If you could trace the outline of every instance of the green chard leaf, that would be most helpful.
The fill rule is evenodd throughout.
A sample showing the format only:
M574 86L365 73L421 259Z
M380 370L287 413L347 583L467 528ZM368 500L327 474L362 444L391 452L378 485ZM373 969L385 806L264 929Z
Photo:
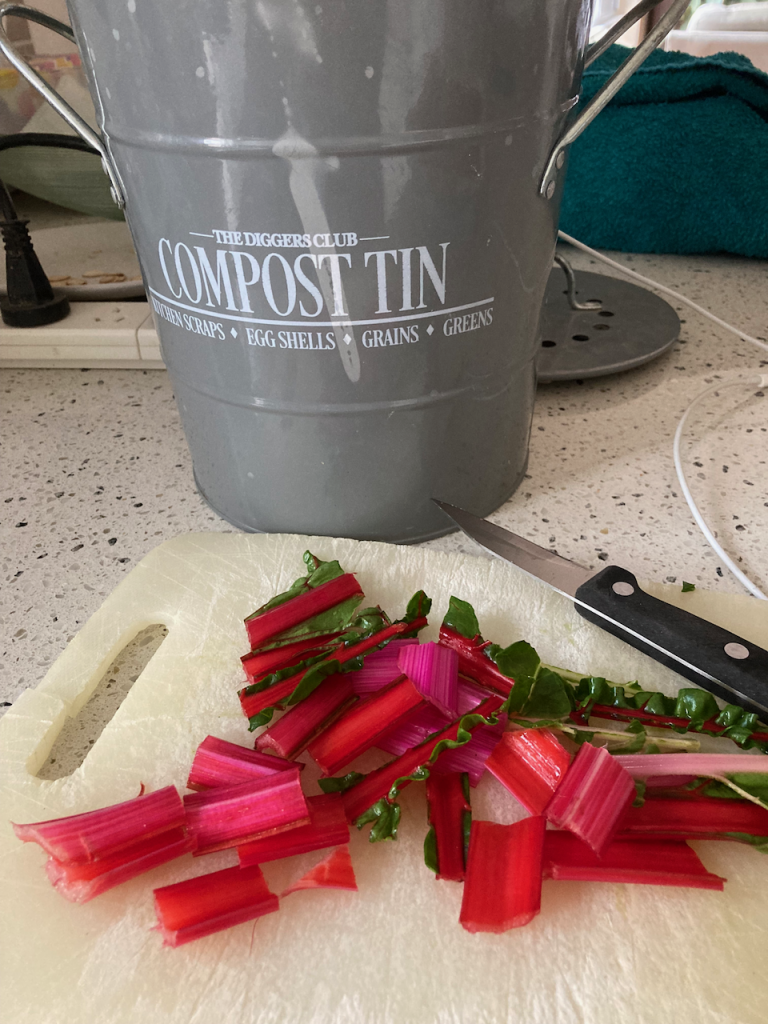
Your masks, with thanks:
M768 836L754 836L747 833L733 832L729 832L722 835L733 840L749 844L759 852L768 854Z
M696 588L694 584L684 581L682 583L681 593L685 593L695 591Z
M351 626L350 622L362 598L358 596L353 596L280 634L280 640L296 640L315 633L326 633L343 631Z
M366 777L364 774L354 771L342 777L338 777L322 778L318 780L318 784L324 793L344 793Z
M665 695L661 693L657 692L652 694L645 704L643 710L650 714L654 714L662 716L674 716L676 708L676 699Z
M272 720L276 707L272 706L262 710L262 711L249 718L248 732L252 732L264 725L268 725Z
M409 623L418 618L426 617L430 612L432 605L432 599L428 597L423 590L419 590L411 598L408 603L404 617L397 621Z
M449 606L442 624L452 631L469 639L473 639L479 635L479 625L476 614L471 604L451 595L449 602Z
M525 641L520 640L503 649L491 644L487 650L489 655L503 674L516 681L521 677L535 679L541 667L541 659L533 647Z
M634 720L624 731L625 734L634 734L635 738L625 745L621 746L620 753L625 754L636 753L642 751L645 746L647 736L645 727L640 721Z
M337 560L323 562L317 559L308 552L305 552L305 563L307 560L307 556L315 562L315 568L310 573L306 581L308 586L314 588L330 581L344 575L344 571Z
M436 834L434 826L430 826L424 841L424 857L425 865L437 875L439 869L437 851Z
M304 553L303 559L309 571L309 574L296 580L289 589L273 597L248 616L245 621L250 621L302 594L310 587L314 587L344 574L344 570L340 567L338 561L328 562L322 562L308 551Z
M377 842L389 840L396 840L401 811L399 804L395 803L390 803L386 797L383 797L359 817L355 822L357 829L362 829L364 825L373 822L369 837L369 842Z
M678 693L673 714L677 717L690 719L693 729L705 722L718 716L720 710L713 695L705 690L694 688L683 688Z
M636 794L632 804L633 807L639 807L643 805L645 801L645 795L647 783L645 779L635 779L635 786Z
M314 665L308 670L285 702L287 706L293 706L311 694L325 678L340 671L342 666L334 657Z
M576 704L572 687L560 676L552 670L542 667L536 676L532 690L522 709L523 713L535 717L558 719L567 717L574 708ZM517 688L517 683L512 692L512 696Z

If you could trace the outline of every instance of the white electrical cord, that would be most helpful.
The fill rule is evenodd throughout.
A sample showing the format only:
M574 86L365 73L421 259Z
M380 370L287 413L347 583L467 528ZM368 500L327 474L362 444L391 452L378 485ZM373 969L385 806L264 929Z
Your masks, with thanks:
M641 282L675 298L692 308L704 316L735 335L763 349L768 351L768 343L758 339L741 331L732 325L721 319L675 290L663 285L632 270L620 263L591 248L562 231L557 231L560 239L611 266L627 276Z
M689 404L677 426L673 443L673 455L676 472L683 494L695 521L711 548L715 551L726 566L750 593L759 599L768 600L768 596L750 580L726 553L704 520L693 498L684 473L680 452L682 434L689 414L704 397L723 388L736 385L768 386L768 374L755 374L748 377L743 376L714 384L702 392ZM747 334L721 319L678 292L632 270L560 230L557 235L560 239L618 270L623 274L671 296L684 303L715 323L742 339L768 351L768 343Z
M688 417L693 408L706 396L727 387L738 385L757 385L761 387L768 385L768 374L763 375L757 374L752 376L732 379L711 386L699 394L689 405L678 424L673 440L673 455L675 467L680 485L694 519L709 544L728 568L755 597L765 600L768 598L738 567L721 546L704 520L692 496L685 477L680 454L681 437Z

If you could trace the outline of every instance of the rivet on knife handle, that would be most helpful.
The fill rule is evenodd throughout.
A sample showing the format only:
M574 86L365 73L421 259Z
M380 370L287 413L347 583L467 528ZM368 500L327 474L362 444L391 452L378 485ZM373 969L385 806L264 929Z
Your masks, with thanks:
M738 705L765 718L768 713L768 652L718 626L643 592L631 572L610 565L580 586L575 595L577 611L586 619L730 703Z

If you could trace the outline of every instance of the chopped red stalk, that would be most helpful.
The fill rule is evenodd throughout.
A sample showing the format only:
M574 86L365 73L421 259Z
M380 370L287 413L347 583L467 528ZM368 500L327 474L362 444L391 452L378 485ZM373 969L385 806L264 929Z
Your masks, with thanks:
M468 676L477 682L507 697L514 685L513 680L503 674L485 653L488 643L477 637L471 640L441 624L439 635L439 643L456 651L459 657L458 667L460 673Z
M264 863L320 849L346 844L349 840L349 829L340 794L334 793L308 797L307 804L310 820L308 824L239 845L238 852L241 866Z
M423 697L450 719L458 716L458 655L456 650L430 642L408 647L401 651L398 658L398 663L401 670L414 684Z
M199 745L192 763L186 787L195 791L220 786L229 786L269 776L293 766L286 763L284 758L267 755L209 735Z
M435 732L444 728L459 717L469 713L492 694L469 680L459 678L457 693L458 710L453 716L447 716L431 704L416 709L399 725L384 734L376 743L379 748L397 756L424 741ZM445 767L443 761L452 763L448 771L469 771L472 777L471 781L474 786L485 768L477 765L477 759L487 740L476 743L476 739L492 730L494 735L500 735L504 725L484 727L478 730L468 744L454 751L446 752L441 759L441 766ZM491 743L481 759L483 763L493 745Z
M308 638L263 651L252 651L240 659L250 680L255 681L277 670L291 665L303 659L300 656L318 652L329 646L340 634L336 632Z
M419 644L418 638L394 639L381 650L371 652L366 658L362 668L349 674L356 694L360 696L365 696L380 689L400 676L403 672L398 666L398 659L400 651L405 647Z
M458 715L460 716L468 713L472 710L480 703L495 692L480 686L473 680L463 676L459 675L457 691Z
M697 777L721 776L734 773L768 773L768 755L750 755L747 761L744 754L704 753L636 754L616 755L623 767L635 778L646 778L656 776L668 776L685 773Z
M356 595L363 596L363 592L354 575L348 573L310 589L306 592L254 617L246 620L247 633L252 650L256 649L267 641L332 607Z
M164 945L175 947L275 911L280 907L278 897L270 892L259 867L240 868L236 866L153 890L158 923L157 929L163 935Z
M510 825L503 825L485 821L473 821L472 825L464 890L459 921L467 931L502 933L512 928L526 925L539 913L540 907L545 819L536 815Z
M428 811L428 820L434 832L437 866L436 878L454 881L463 881L465 876L465 829L467 816L471 814L471 808L464 789L464 779L460 773L443 774L431 773L426 783L426 791Z
M262 751L273 750L283 758L293 758L303 751L320 730L326 726L348 707L355 697L350 674L337 673L326 678L311 695L285 712L279 721L271 725L256 740L256 749Z
M250 686L240 691L240 700L244 714L250 719L271 706L283 707L306 673L311 669L306 669L256 693L249 693ZM427 624L426 618L422 617L409 622L400 622L390 625L355 644L335 650L329 657L343 664L405 632L418 631Z
M196 856L234 846L260 836L270 835L309 823L309 813L301 787L299 766L294 766L284 771L249 782L227 787L219 787L185 796L184 801L189 831L197 840Z
M307 797L307 804L310 820L308 824L238 846L238 853L242 867L263 863L316 850L349 843L349 828L340 794L335 793Z
M686 786L696 780L696 776L686 775L677 775L675 776L659 776L651 777L646 780L646 788L657 789L661 788L666 789L673 789Z
M13 825L16 836L24 842L37 842L45 851L58 860L82 863L105 857L140 841L185 825L185 808L175 786L169 786L155 792L97 810L37 823Z
M605 748L597 748L588 743L584 743L560 782L545 811L547 819L559 828L567 828L586 842L600 856L614 836L624 815L634 799L636 791L633 779L617 760L611 756Z
M437 746L445 740L456 740L461 722L459 718L445 729L416 747L409 750L399 757L368 774L365 778L350 788L343 796L344 805L348 821L353 822L380 799L388 794L393 784L399 779L409 776L419 767L428 763L431 755ZM487 717L497 711L503 702L502 697L490 696L475 709L475 714ZM473 732L484 723L479 722L470 726L468 731ZM439 757L445 756L442 751Z
M697 855L685 842L672 840L638 841L618 839L611 843L600 858L583 842L572 833L550 830L545 833L543 871L544 877L559 880L630 883L669 886L700 888L722 891L725 879L707 871Z
M479 727L473 734L469 742L465 745L446 752L441 756L435 769L438 772L467 772L471 786L476 788L487 767L487 759L496 747L504 732L506 721L506 715L501 715L498 724Z
M357 885L348 846L343 846L333 851L308 872L281 893L281 897L300 890L320 888L331 888L358 891Z
M139 842L104 858L86 863L59 860L50 856L45 868L48 878L59 893L72 902L83 903L112 888L194 849L196 841L182 828L175 828Z
M446 716L433 705L423 700L422 703L396 724L387 723L387 728L377 739L376 744L380 749L397 756L425 741L429 736L451 724L458 716Z
M683 838L727 838L727 833L738 833L755 836L768 836L768 809L747 801L701 796L690 798L660 797L647 798L641 807L630 807L621 823L620 836L677 836Z
M524 729L505 733L486 762L486 767L515 797L530 813L537 815L543 813L571 761L571 757L551 731L546 729Z
M333 774L376 743L379 737L393 726L397 726L408 714L425 703L422 695L410 680L404 677L381 690L360 701L342 717L321 733L309 744L308 751L327 776Z

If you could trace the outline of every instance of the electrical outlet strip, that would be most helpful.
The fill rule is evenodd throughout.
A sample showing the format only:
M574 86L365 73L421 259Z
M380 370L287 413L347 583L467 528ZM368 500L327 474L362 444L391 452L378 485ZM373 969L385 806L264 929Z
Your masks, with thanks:
M57 368L123 368L164 369L158 338L148 304L144 302L117 302L71 302L71 314L60 322L36 328L12 328L0 322L0 367Z

